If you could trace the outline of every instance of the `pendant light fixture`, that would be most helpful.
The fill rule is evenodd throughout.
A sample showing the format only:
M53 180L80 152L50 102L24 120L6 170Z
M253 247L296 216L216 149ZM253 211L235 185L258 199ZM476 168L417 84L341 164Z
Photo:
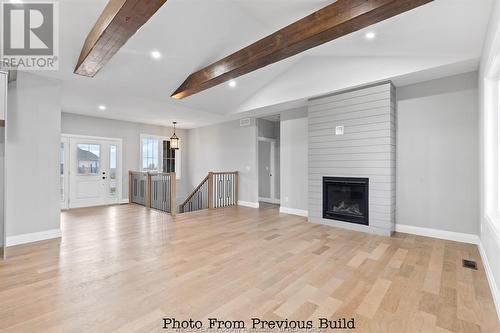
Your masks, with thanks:
M170 148L173 149L178 150L179 148L179 139L176 135L175 130L177 122L173 122L174 128L174 132L170 139Z

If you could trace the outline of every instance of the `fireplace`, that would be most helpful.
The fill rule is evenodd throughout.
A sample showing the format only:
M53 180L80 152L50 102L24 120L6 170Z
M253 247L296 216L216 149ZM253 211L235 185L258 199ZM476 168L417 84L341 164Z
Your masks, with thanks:
M369 225L368 214L368 188L369 182L368 178L355 178L333 177L323 177L323 218L365 225Z

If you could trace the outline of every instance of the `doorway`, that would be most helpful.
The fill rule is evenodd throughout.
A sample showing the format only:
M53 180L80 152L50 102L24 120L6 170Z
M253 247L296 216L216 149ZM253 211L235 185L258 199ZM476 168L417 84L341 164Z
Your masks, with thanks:
M258 119L258 141L257 145L258 151L258 186L259 202L263 203L276 204L280 204L280 181L279 177L280 163L280 149L279 132L280 130L279 115L277 116L269 117Z
M61 141L61 203L62 209L67 209L116 204L120 203L122 190L122 139L106 138L83 136L63 135Z

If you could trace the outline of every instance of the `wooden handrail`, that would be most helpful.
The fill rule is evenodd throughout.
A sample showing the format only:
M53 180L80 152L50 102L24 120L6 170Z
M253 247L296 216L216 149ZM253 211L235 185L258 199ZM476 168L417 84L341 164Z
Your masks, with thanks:
M180 206L183 208L193 197L196 193L204 184L209 178L208 174L200 183L192 192L187 198Z
M191 193L183 203L179 207L181 212L191 211L193 209L197 210L206 208L211 209L237 205L238 195L238 171L234 171L230 172L210 172ZM206 189L202 187L206 185ZM201 191L204 193L199 193Z

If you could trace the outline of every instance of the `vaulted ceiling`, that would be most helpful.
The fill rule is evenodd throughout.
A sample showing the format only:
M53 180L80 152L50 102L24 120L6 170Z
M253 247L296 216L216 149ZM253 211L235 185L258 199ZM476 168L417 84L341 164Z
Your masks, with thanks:
M93 79L72 74L84 41L106 4L107 0L73 0L60 2L60 71L40 73L61 80L63 111L109 118L168 125L175 120L184 128L197 127L234 118L253 110L276 110L276 106L301 103L310 97L379 80L392 79L403 84L477 69L493 0L436 0L424 6L307 51L238 78L234 88L222 84L181 100L174 100L170 96L188 75L333 2L322 0L169 0L118 52ZM152 49L162 53L162 59L156 60L149 56ZM367 30L377 33L375 40L365 40ZM108 107L104 112L97 109L100 103Z

